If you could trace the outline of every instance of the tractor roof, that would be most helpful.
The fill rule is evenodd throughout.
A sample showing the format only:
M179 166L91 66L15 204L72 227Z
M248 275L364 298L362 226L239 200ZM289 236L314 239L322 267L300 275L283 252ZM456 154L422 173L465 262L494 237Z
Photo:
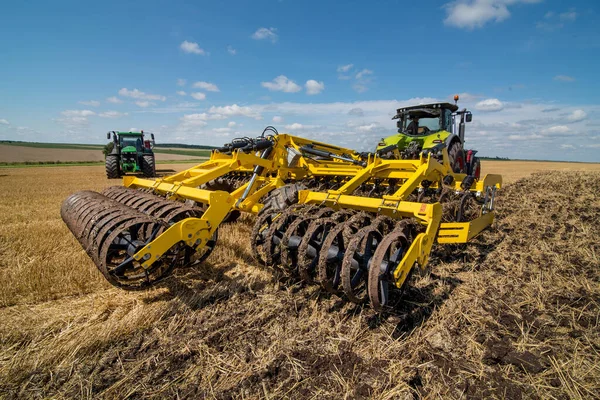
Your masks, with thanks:
M397 115L392 119L396 119L407 114L412 116L425 117L432 117L440 115L440 110L444 109L448 109L452 112L458 111L458 105L445 102L443 103L439 103L423 104L405 107L397 109Z
M116 132L121 136L143 136L143 133L141 132Z

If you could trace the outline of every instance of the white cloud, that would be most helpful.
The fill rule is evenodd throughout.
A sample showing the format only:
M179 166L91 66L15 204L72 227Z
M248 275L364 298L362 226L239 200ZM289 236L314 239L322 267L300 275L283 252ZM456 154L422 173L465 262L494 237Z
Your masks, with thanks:
M360 132L372 132L378 130L379 130L383 127L377 123L370 123L372 124L363 125L356 127L356 130Z
M207 125L206 118L206 114L202 113L203 114L187 114L182 117L181 120L183 123L189 126L205 126Z
M194 42L189 42L186 40L180 44L180 48L186 53L191 54L205 55L207 54L204 49L200 48L198 44Z
M565 75L558 75L553 78L556 81L567 82L571 82L575 81L575 78Z
M355 116L364 116L364 112L363 111L361 108L353 108L348 111L348 115Z
M542 0L455 0L444 5L447 15L443 22L447 25L467 29L481 28L487 23L492 21L497 22L502 22L510 17L510 12L508 7L519 3L536 3Z
M182 90L176 92L176 93L181 96L185 96L188 94L184 91L180 91Z
M287 130L301 130L305 128L302 124L298 123L294 123L290 125L286 125L285 128Z
M284 118L280 116L274 116L272 119L273 122L276 123L280 123L284 121Z
M228 53L231 55L236 55L237 51L237 50L230 45L228 45L227 48Z
M314 95L318 94L322 91L323 91L325 86L323 82L319 82L315 80L308 80L305 85L306 89L308 95Z
M106 101L110 103L116 104L123 103L123 101L117 97L115 96L113 96L106 99Z
M293 81L288 79L285 75L280 75L270 82L261 82L261 86L265 87L271 91L281 91L287 93L293 93L302 90L301 86L300 86Z
M211 129L215 132L220 133L226 133L231 131L231 128L225 127L221 127L223 128L215 128Z
M192 97L197 100L204 100L206 99L206 95L204 93L200 92L193 92L192 94L191 92L191 97Z
M587 117L587 113L581 109L577 109L572 112L572 113L568 115L567 120L571 121L572 122L577 122L585 120Z
M216 84L200 81L199 82L195 82L193 85L194 88L197 88L212 92L218 92L220 91Z
M185 86L187 82L186 79L179 78L181 79L177 79L177 86L181 86L181 87Z
M235 127L237 125L236 122L232 121L228 122L228 127L231 128Z
M140 107L144 108L148 107L152 105L155 105L155 103L147 101L137 101L134 103Z
M166 97L161 95L153 94L149 94L141 91L137 89L130 90L126 88L121 88L118 93L120 95L124 97L128 97L140 100L156 100L165 101Z
M101 106L99 101L91 100L89 101L79 101L79 104L95 107Z
M270 28L266 28L262 27L258 29L257 30L257 31L253 33L251 37L256 40L269 40L273 43L274 43L278 40L277 29L272 27Z
M475 109L481 111L488 112L492 112L501 111L504 107L504 105L500 100L493 98L489 99L487 99L479 102L475 105Z
M60 113L66 117L86 117L95 115L97 114L93 111L89 110L65 110Z
M574 149L575 147L574 145L570 144L561 144L560 147L564 149Z
M349 71L354 65L355 64L346 64L348 65L343 65L338 67L337 70L338 73L345 73Z
M559 14L559 19L563 21L572 22L574 22L579 14L573 10L570 11Z
M560 125L556 126L553 126L546 129L542 132L544 134L549 136L556 135L562 135L571 133L571 129L568 127L564 125Z
M253 108L245 106L239 106L236 104L231 105L219 107L213 106L207 111L212 114L214 119L224 119L228 117L241 116L252 118L258 120L263 119L259 112L255 111Z
M5 125L10 125L10 123L5 119L0 119L0 124Z
M98 115L99 117L108 118L117 118L121 117L126 116L129 114L116 111L106 111L99 114Z
M368 75L372 75L373 73L373 71L368 69L363 69L355 75L355 78L358 80L362 79L364 76Z

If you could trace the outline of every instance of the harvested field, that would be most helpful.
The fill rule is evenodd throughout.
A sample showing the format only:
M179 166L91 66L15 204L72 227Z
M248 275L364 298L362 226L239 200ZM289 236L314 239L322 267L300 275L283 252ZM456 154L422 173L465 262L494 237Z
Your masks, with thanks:
M511 183L499 192L496 224L467 246L436 247L428 270L414 277L398 316L381 318L367 308L345 303L315 287L285 282L252 261L249 240L253 217L244 215L238 223L222 226L218 247L202 267L179 272L161 287L146 292L128 293L109 286L60 219L60 204L69 193L84 189L100 190L109 185L102 167L75 167L0 169L0 398L54 397L157 398L372 398L391 399L434 398L595 398L600 392L600 201L600 169L584 171L548 171L529 174L540 165L483 161L484 172L502 172ZM549 163L547 169L587 169L585 164Z
M0 144L0 162L12 163L23 162L46 162L50 161L54 162L58 161L63 162L104 162L104 156L101 150L91 150L69 149L32 147ZM201 160L206 157L197 157L192 155L172 154L156 152L156 161L190 160L194 159ZM166 152L170 149L162 149Z

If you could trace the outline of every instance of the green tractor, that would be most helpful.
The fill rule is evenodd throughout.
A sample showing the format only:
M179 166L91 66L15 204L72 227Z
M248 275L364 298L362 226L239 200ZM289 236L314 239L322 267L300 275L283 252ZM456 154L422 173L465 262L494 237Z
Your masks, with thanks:
M144 132L120 132L112 131L107 133L107 139L111 139L112 134L112 150L106 156L105 164L107 177L110 179L116 179L127 173L141 173L146 177L156 177L155 162L155 157L153 149L155 143L154 134L150 134L152 140L144 140Z
M472 113L466 109L460 110L457 104L458 96L454 96L455 104L447 103L437 103L411 106L398 109L396 115L391 119L397 119L398 133L383 139L378 144L376 153L385 158L418 159L422 150L431 149L444 143L447 149L450 165L454 172L471 175L478 179L480 175L480 160L475 156L476 150L464 150L465 123L472 122Z

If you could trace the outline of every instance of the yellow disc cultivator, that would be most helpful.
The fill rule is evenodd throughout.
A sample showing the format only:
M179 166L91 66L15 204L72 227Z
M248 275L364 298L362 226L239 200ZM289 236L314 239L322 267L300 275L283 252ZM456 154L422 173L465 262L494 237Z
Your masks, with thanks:
M64 201L61 212L63 219L103 274L113 284L128 290L146 288L166 277L175 268L198 264L207 258L216 244L220 224L242 212L258 214L252 235L252 249L258 261L285 273L298 275L307 283L318 283L326 290L358 303L369 300L375 310L382 311L394 306L396 296L406 283L415 266L426 267L434 243L466 243L493 222L495 192L502 186L499 175L474 176L452 170L445 142L424 150L414 159L395 160L383 159L377 154L362 155L352 150L279 133L269 127L258 139L237 139L220 149L213 151L207 162L162 179L150 180L130 176L124 177L124 187L109 187L102 194L88 191L75 193ZM271 129L275 134L264 136Z
M258 213L262 206L260 199L279 187L293 183L299 188L322 190L339 187L364 167L368 161L352 150L287 135L276 134L265 137L264 132L262 137L238 139L218 150L213 151L209 161L163 179L148 180L130 176L124 177L124 187L110 187L101 194L88 191L75 193L64 201L61 211L62 218L102 273L112 284L127 289L140 289L148 287L167 276L175 267L194 265L206 259L216 244L218 226L227 219L235 219L235 213L244 212ZM286 190L271 198L270 207L281 208L297 200L297 190Z
M338 189L325 192L300 191L298 203L284 210L260 213L253 231L253 244L256 258L262 263L276 267L283 272L298 275L308 283L318 283L326 290L359 304L369 299L373 308L380 312L392 308L415 265L425 269L434 243L466 243L492 223L494 216L494 197L501 184L501 176L490 174L479 180L465 174L455 173L451 170L446 149L443 144L434 150L423 152L418 160L383 160L376 157L354 177Z

